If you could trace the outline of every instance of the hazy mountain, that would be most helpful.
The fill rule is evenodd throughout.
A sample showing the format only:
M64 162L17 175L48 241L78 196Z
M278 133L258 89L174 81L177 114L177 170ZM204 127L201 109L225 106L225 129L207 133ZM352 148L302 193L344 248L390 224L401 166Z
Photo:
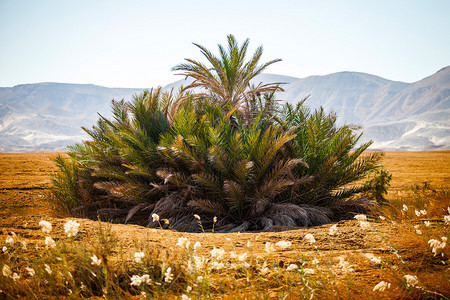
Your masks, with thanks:
M284 100L293 103L309 95L308 104L312 107L317 107L321 105L327 110L334 110L338 116L338 120L342 123L358 123L363 125L364 140L374 139L375 143L371 148L417 150L450 149L450 67L447 67L424 79L414 83L405 83L392 81L368 74L352 72L343 72L322 76L313 76L297 80L285 86Z
M111 99L131 99L132 95L141 92L141 89L128 89L108 88L92 85L53 83L32 84L20 85L10 88L0 88L0 150L4 151L21 150L58 150L65 149L67 145L88 138L80 126L91 127L96 121L99 113L103 115L109 115L109 110Z
M364 140L374 139L373 149L419 150L450 149L450 67L446 67L426 78L414 83L395 82L372 75L355 72L341 72L323 76L314 76L299 78L269 74L262 74L255 80L265 82L283 82L284 93L278 94L279 98L294 104L310 94L307 104L313 108L323 106L327 111L332 110L336 112L340 123L358 123L363 125ZM90 85L50 83L20 85L10 88L0 88L0 150L7 151L43 149L65 149L66 145L88 138L80 126L90 127L97 121L99 113L106 116L110 115L109 111L111 99L131 99L132 95L141 92L141 89L116 89ZM178 88L182 85L186 86L189 82L181 80L164 87L164 89Z

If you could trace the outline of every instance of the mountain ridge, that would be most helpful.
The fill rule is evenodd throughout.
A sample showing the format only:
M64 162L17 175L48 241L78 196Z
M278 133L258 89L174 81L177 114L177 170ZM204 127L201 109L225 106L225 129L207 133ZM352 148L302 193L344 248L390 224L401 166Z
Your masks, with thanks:
M336 111L339 123L357 123L363 126L363 141L374 139L373 149L398 150L423 150L450 149L450 65L421 80L411 83L389 80L375 75L359 72L344 71L325 75L314 75L302 78L267 73L259 75L255 80L259 82L287 82L282 86L285 92L277 94L278 98L291 103L295 103L309 95L307 103L312 109L322 106L328 111ZM11 87L0 87L0 151L47 150L62 150L68 145L88 138L80 126L90 127L96 122L99 113L105 116L110 116L110 104L112 99L123 99L130 100L134 94L140 93L143 89L120 88L109 88L91 84L82 84L46 82L34 84L22 84ZM177 89L182 85L186 86L189 82L182 79L163 87L163 89Z

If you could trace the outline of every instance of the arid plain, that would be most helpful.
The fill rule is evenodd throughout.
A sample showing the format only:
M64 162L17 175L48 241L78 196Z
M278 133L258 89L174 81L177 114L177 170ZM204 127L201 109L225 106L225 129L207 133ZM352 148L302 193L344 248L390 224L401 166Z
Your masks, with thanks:
M270 232L218 234L207 233L192 234L163 230L150 229L134 225L112 224L112 230L119 239L122 253L132 253L137 244L144 243L148 246L162 249L173 250L179 237L187 237L191 242L201 241L202 246L199 251L206 256L215 247L239 253L247 250L250 258L269 259L282 268L292 264L302 265L316 270L311 279L316 278L318 283L333 279L337 282L320 290L320 283L316 288L316 296L331 299L335 294L337 298L380 298L405 299L419 297L444 298L450 295L448 245L441 258L435 258L427 244L427 240L438 233L420 225L425 234L415 236L418 228L412 226L425 221L433 222L430 228L439 228L438 234L448 237L449 227L444 225L442 219L430 213L450 206L449 196L438 199L447 203L429 204L429 214L416 219L413 208L409 213L408 224L401 221L401 212L387 216L387 221L382 221L375 216L370 219L370 228L362 228L357 220L342 221L337 224L338 235L330 235L329 229L333 224L309 228L275 228ZM43 246L45 239L37 223L44 219L50 221L55 228L52 235L55 240L66 240L62 225L68 220L66 216L56 215L46 201L51 185L50 175L58 170L51 160L57 153L43 153L0 153L0 242L2 247L7 236L12 232L28 243ZM408 195L414 198L414 186L421 187L426 183L430 190L448 191L450 184L450 151L430 151L426 152L385 152L383 163L388 171L392 172L391 188L387 197L393 203L403 203ZM284 291L274 283L262 288L246 286L244 282L235 282L240 291L231 289L224 294L219 291L212 291L226 298L258 298L265 294L268 298L281 298L283 294L294 298L301 293ZM94 233L99 222L77 218L80 225L80 235L87 248L96 237ZM422 290L412 291L402 287L403 277L407 273L416 274L421 281ZM266 242L274 243L287 240L293 244L291 248L269 253L264 251ZM382 280L393 283L391 288L381 293L374 293L373 288ZM316 240L314 244L307 243L304 238L307 233L312 233ZM351 264L351 272L343 272L342 259ZM373 263L372 256L378 257L383 261L382 265ZM30 255L35 248L28 247ZM450 213L438 211L437 215ZM252 247L247 247L249 240Z

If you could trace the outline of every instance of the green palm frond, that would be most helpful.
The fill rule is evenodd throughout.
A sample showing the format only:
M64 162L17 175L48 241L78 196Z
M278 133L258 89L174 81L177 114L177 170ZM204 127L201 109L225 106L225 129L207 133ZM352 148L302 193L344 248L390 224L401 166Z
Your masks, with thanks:
M181 75L193 78L194 82L185 88L190 89L198 87L202 88L214 95L220 103L229 103L233 106L242 102L247 95L277 90L281 90L278 84L271 84L261 85L254 89L250 90L248 89L251 80L272 64L281 60L277 59L261 64L259 64L263 51L262 46L258 47L249 61L245 62L249 43L248 38L240 47L234 35L228 35L228 49L219 44L219 51L220 57L216 56L210 51L201 45L194 43L195 46L199 48L201 52L211 66L208 66L198 61L190 59L186 59L186 63L180 64L173 68L174 71L184 71ZM205 92L202 96L208 96Z

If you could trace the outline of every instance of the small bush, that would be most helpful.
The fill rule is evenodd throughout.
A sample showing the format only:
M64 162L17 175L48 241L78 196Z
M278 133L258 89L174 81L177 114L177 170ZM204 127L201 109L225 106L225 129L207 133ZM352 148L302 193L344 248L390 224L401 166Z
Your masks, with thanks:
M386 195L390 186L390 182L392 178L392 174L384 168L375 169L368 173L368 177L364 183L362 184L365 189L365 194L368 198L372 198L376 200L379 204L387 202L384 196Z

